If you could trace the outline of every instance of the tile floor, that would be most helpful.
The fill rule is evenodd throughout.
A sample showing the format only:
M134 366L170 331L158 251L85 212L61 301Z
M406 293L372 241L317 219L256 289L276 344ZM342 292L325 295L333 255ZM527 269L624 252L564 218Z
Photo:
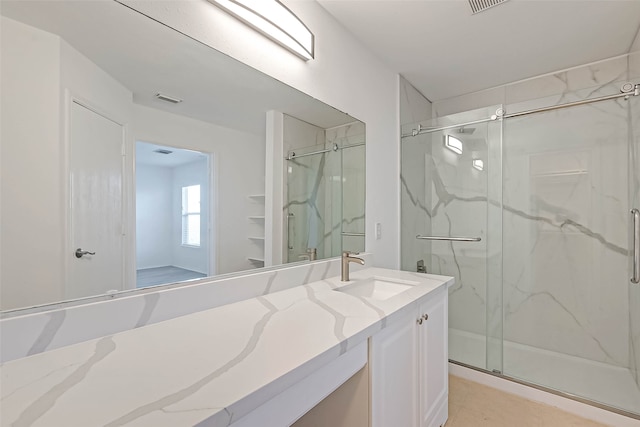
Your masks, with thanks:
M563 411L551 406L531 401L505 392L454 376L449 376L449 419L445 427L603 427L607 426Z

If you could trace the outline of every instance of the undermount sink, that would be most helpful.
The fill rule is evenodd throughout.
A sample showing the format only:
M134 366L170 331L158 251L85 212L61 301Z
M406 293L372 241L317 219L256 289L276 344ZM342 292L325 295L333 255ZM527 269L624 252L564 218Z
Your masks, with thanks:
M385 278L374 277L366 279L359 280L354 283L335 289L337 291L346 293L355 296L379 300L386 300L405 291L420 283L418 282L406 281L398 279L391 279Z

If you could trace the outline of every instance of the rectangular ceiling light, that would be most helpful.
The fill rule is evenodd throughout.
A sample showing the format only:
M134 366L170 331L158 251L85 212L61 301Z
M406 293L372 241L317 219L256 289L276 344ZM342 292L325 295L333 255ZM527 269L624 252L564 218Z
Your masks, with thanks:
M460 155L463 153L463 145L461 140L451 135L446 135L445 138L445 147L457 154Z
M314 58L314 36L298 17L278 0L208 0L269 38L278 43L303 59L308 60Z

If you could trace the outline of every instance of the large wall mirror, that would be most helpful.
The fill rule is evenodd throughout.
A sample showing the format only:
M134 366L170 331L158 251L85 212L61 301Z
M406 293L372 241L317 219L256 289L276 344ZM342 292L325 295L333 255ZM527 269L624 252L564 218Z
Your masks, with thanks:
M339 255L342 249L364 250L364 200L365 128L362 122L210 48L115 1L1 1L1 254L0 309L13 315L19 309L73 300L84 301L155 286L179 283L292 262L306 262ZM277 165L267 172L266 164Z

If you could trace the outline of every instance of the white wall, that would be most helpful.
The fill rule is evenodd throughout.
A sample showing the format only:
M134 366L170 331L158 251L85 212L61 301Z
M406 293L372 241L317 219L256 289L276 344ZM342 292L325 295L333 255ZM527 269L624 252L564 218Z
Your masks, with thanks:
M399 175L398 76L372 54L315 1L289 0L283 1L316 35L316 58L308 62L303 61L205 1L176 0L159 2L151 0L124 1L132 7L209 45L267 74L349 114L366 123L367 215L367 250L373 252L378 266L397 267L399 263ZM382 223L382 239L373 240L373 225L376 221Z
M136 169L136 269L143 269L172 265L172 252L171 248L172 222L171 214L173 206L172 190L173 174L172 169L167 167L137 164Z
M64 300L65 264L73 254L65 249L68 234L66 220L67 176L64 172L67 159L65 125L69 103L67 92L123 124L128 124L132 94L85 57L56 36L3 17L2 22L2 216L2 270L1 274L2 310Z
M62 157L60 141L60 39L50 34L3 17L1 21L2 60L1 67L2 83L0 100L2 113L1 136L1 241L0 292L2 309L32 305L62 299L62 231L60 227L62 220L62 186L59 168Z
M246 259L254 243L247 239L250 223L247 217L256 213L249 213L247 195L264 193L265 153L265 143L263 137L218 126L208 123L137 105L134 105L133 133L136 140L174 147L189 149L212 154L215 181L213 191L217 198L213 212L214 238L216 245L216 268L212 273L219 274L250 269L255 267ZM242 159L242 165L238 167L238 159Z
M172 233L171 237L172 265L208 275L209 253L209 240L206 226L209 221L210 187L207 159L203 158L178 167L173 168L172 191ZM193 185L200 185L201 195L201 216L200 247L182 245L182 188ZM224 252L226 246L235 245L243 241L238 238L227 242L218 242L219 252Z

